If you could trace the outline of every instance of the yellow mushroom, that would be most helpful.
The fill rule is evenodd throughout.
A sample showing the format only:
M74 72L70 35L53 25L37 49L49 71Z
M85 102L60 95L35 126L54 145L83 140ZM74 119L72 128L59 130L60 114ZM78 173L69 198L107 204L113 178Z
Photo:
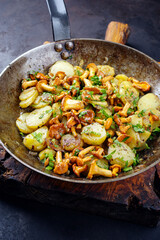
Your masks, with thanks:
M91 179L95 176L100 176L98 175L102 176L107 177L112 177L112 171L107 169L101 168L97 166L96 161L98 161L98 159L95 159L91 164L89 172L87 176L87 178Z
M75 110L79 110L83 108L84 108L84 104L83 101L71 99L73 98L68 95L66 96L62 99L61 106L62 111L66 111L74 109Z

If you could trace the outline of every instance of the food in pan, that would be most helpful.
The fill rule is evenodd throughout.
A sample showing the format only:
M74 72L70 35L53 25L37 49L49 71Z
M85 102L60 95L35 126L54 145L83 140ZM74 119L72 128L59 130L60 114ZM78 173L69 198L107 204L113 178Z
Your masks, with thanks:
M156 135L160 130L160 99L154 94L150 92L150 85L146 82L141 82L133 77L129 77L123 74L116 75L114 68L108 65L96 65L93 63L88 64L85 69L79 66L73 66L69 63L65 61L59 61L51 66L47 75L40 72L30 72L27 78L22 80L22 91L19 97L20 101L21 113L15 124L23 137L23 144L29 149L32 154L37 152L38 157L47 171L52 171L56 174L74 174L78 177L86 177L90 179L97 176L112 177L116 177L121 172L133 171L131 170L141 162L138 152L148 148L148 141Z

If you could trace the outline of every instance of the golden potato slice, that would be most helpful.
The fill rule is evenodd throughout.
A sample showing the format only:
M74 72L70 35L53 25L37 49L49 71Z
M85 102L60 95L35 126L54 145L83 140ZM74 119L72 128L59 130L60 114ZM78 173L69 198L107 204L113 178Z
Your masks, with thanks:
M16 121L16 125L21 132L26 134L30 133L34 131L34 129L29 128L26 123L26 117L30 114L28 113L24 113L21 115L20 116Z
M111 157L110 164L119 164L122 168L131 166L133 163L134 157L135 159L135 155L134 153L128 145L122 142L119 144L114 144L110 145L108 151L108 155L110 154L112 158Z
M141 111L145 109L146 110L151 109L155 109L160 110L160 99L155 94L151 93L148 93L146 94L142 97L139 99L138 104L138 110Z
M140 141L141 141L138 133L136 132L131 128L127 131L127 134L132 137L132 141L126 144L132 149L136 147L139 147Z
M44 107L50 104L47 102L42 101L42 97L40 96L38 96L35 100L31 106L32 107L37 109L40 108Z
M112 114L112 112L107 108L103 108L99 110L96 110L96 117L102 119L107 119L109 115L110 117Z
M53 158L55 156L56 152L54 150L47 148L43 150L39 153L39 159L42 160L47 156L50 154L52 154Z
M33 87L29 88L25 90L23 90L23 93L22 91L19 97L20 100L23 101L29 98L33 95L34 92L35 94L36 87Z
M53 114L53 116L55 116L59 115L61 120L62 116L62 112L61 107L61 102L56 102L58 103L54 103L52 106Z
M45 126L42 127L33 132L29 134L24 138L23 143L25 146L26 147L30 150L35 151L39 151L43 150L46 146L45 138L46 139L48 137L49 133L48 128Z
M160 125L160 111L159 111L156 109L149 109L145 112L145 116L143 118L143 122L144 126L148 129L148 128L152 131L157 127L159 127ZM156 121L150 121L150 116L148 114L150 113L157 116L159 119Z
M95 100L91 101L93 100L89 101L90 104L93 104L91 105L97 109L106 108L108 107L108 105L107 101L101 101L103 102L99 101L93 101Z
M122 81L119 87L119 92L121 101L125 104L126 103L128 102L132 105L130 106L135 106L136 104L137 101L138 103L139 92L136 88L132 87L132 83L128 81Z
M130 124L131 123L133 125L135 125L140 124L142 127L142 117L137 117L139 116L135 114L130 116L131 120Z
M108 75L114 76L115 75L115 71L114 68L108 65L99 65L97 66L98 70L102 71L105 75L106 76L110 76Z
M127 81L128 79L129 78L125 75L123 74L119 74L114 77L119 80L119 84L120 83L123 81Z
M105 128L105 127L98 123L95 123L91 124L87 126L83 127L82 131L81 135L82 133L82 138L84 142L90 145L98 145L102 144L105 140L107 136L107 134Z
M51 106L45 106L45 107L38 109L35 110L30 113L26 118L26 123L29 128L33 128L34 129L42 126L47 123L50 118L52 114L52 110Z
M27 99L20 102L19 104L21 108L26 108L32 104L35 100L38 95L38 91L36 90L34 90L34 93Z
M67 134L63 136L62 135L61 141L61 145L64 150L68 151L72 151L76 148L79 147L83 147L83 142L80 134L77 134L77 137L75 137L71 134Z
M139 144L140 149L138 150L142 150L146 148L146 142L150 136L151 134L151 132L149 131L144 131L143 133L139 133L140 138L141 142Z
M73 76L74 74L74 68L69 62L61 60L62 61L58 61L51 66L49 70L49 74L52 73L54 75L59 71L65 72L66 76Z

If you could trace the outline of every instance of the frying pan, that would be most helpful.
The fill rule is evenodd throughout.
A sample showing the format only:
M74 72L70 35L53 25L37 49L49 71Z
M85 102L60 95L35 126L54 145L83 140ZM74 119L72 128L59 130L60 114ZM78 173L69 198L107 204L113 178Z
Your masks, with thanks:
M107 65L108 64L115 68L116 73L122 73L136 78L142 81L148 81L152 88L152 92L159 96L160 92L160 67L158 63L148 56L132 48L116 43L94 39L70 39L70 31L68 18L64 3L62 0L47 0L50 11L55 42L37 47L23 54L8 65L0 75L0 85L1 83L0 96L1 101L0 108L0 142L7 151L16 159L21 163L35 171L54 179L78 183L97 183L118 181L139 174L152 167L160 161L160 149L159 147L160 137L153 141L152 144L151 149L144 153L145 159L142 165L131 172L122 173L116 178L98 178L90 180L73 176L64 176L56 175L44 169L43 165L39 162L37 158L29 154L29 153L22 143L22 139L15 124L16 120L20 113L19 102L19 95L21 91L20 83L22 79L26 77L29 70L40 70L45 73L53 63L64 58L68 58L67 61L74 65L78 65L81 59L84 61L84 66L91 62L98 64L104 64L104 58L108 59Z

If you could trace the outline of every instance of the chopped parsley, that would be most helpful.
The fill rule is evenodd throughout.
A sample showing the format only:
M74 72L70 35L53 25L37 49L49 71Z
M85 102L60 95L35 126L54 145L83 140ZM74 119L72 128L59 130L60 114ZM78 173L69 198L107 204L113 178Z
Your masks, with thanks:
M108 169L108 162L106 160L102 159L98 159L98 161L96 161L97 166L101 168L109 170Z
M55 111L53 114L53 118L54 118L58 115L57 114Z
M105 89L101 89L100 91L102 94L106 94L107 96L107 93Z
M139 156L140 155L136 154L133 160L133 166L135 166L139 164L140 163Z
M123 145L116 139L115 138L114 142L117 146L121 147Z
M45 114L51 113L53 110L54 109L49 109L51 110L47 110L40 115L39 118L40 119L42 119L43 118Z
M81 76L83 74L80 72L81 71L77 69L76 71L76 75Z
M93 85L100 85L98 86L102 85L102 82L100 81L102 77L101 76L99 77L95 75L96 76L91 77L91 82L92 80Z
M124 142L129 139L129 136L126 137L121 141Z
M77 156L79 154L80 150L79 149L75 149L74 157L75 156Z
M127 112L127 115L129 115L133 113L135 111L131 108L129 108Z
M32 135L39 143L42 143L43 142L42 137L42 133L38 132L40 133L33 132Z
M142 125L138 124L134 125L132 125L133 128L135 132L142 133L145 131L145 130Z
M139 100L139 97L135 98L134 97L133 103L133 107L137 107L137 104Z
M129 167L123 168L123 171L126 172L130 171L134 168L131 166Z
M44 169L51 171L53 168L54 167L48 166Z
M83 111L79 113L79 117L81 118L83 116L87 114L87 111Z
M147 111L144 109L138 113L138 117L143 117L145 112Z
M105 116L105 119L107 119L111 117L112 116L109 116L103 108L101 109L100 109L99 113L100 113Z
M112 159L112 155L117 151L115 150L108 155L105 155L103 156L107 159L105 160L109 160Z
M102 94L99 99L101 100L99 101L105 101L105 100L107 96L107 94Z

